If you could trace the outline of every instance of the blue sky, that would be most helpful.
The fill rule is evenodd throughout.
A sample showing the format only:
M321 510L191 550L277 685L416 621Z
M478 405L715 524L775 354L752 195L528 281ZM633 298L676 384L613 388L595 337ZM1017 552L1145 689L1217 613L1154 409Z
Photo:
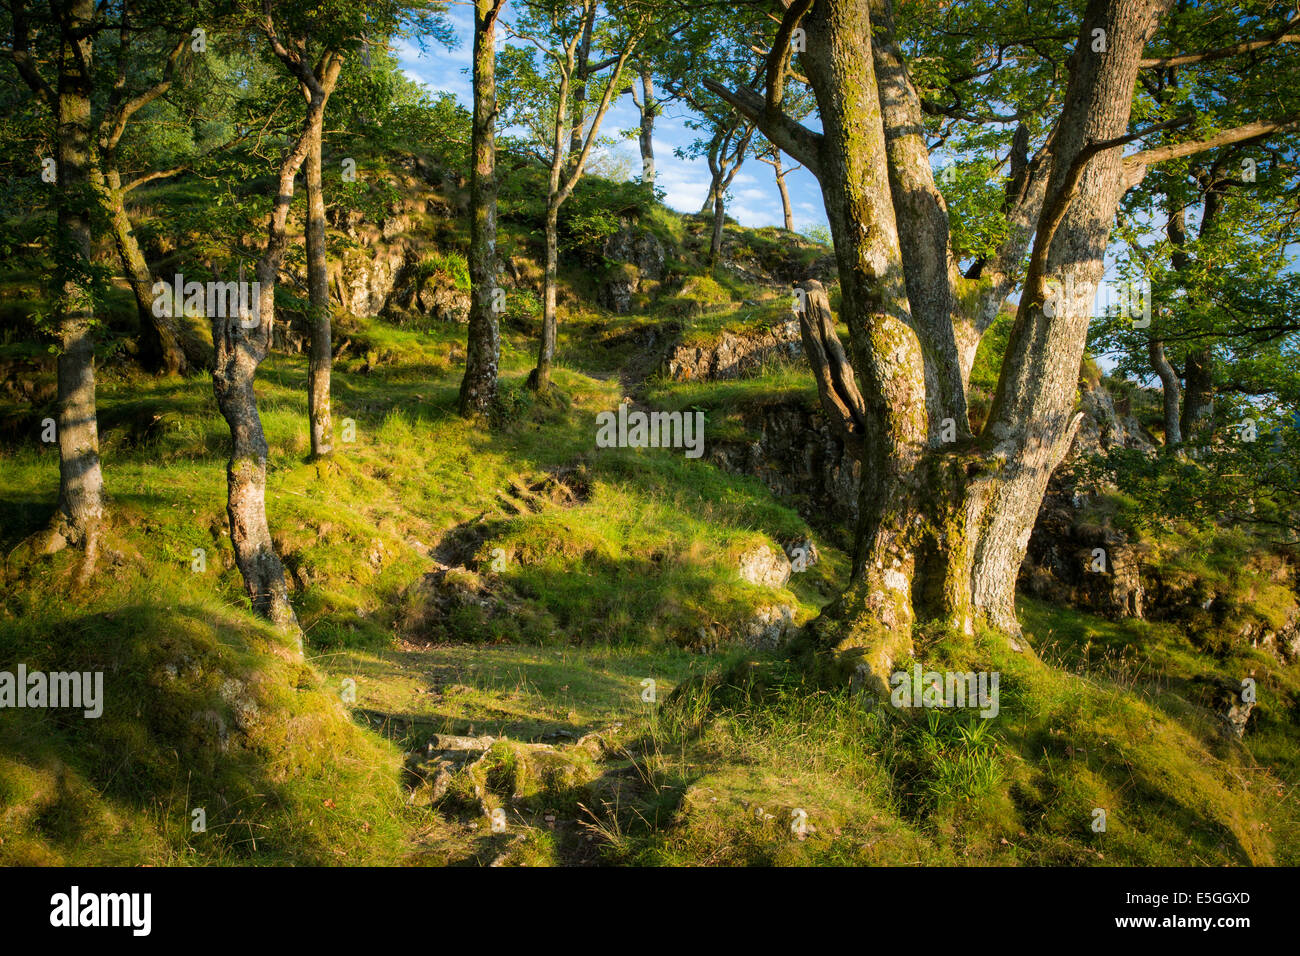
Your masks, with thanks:
M705 159L683 160L674 155L674 149L687 147L697 136L682 121L691 114L683 104L669 103L655 124L654 139L657 184L666 191L665 203L681 212L698 212L706 197L710 177ZM472 107L472 93L469 73L472 43L472 14L467 5L454 5L447 14L461 43L450 51L434 44L423 54L415 44L404 40L395 45L400 65L407 77L434 92L451 92L467 108ZM729 192L727 214L746 226L784 225L781 204L771 167L750 157L737 175ZM819 190L814 178L801 169L787 177L796 229L827 224ZM638 113L629 96L622 96L610 110L602 125L601 134L614 138L639 126ZM633 173L639 175L641 162L635 138L621 141L610 151L625 159Z

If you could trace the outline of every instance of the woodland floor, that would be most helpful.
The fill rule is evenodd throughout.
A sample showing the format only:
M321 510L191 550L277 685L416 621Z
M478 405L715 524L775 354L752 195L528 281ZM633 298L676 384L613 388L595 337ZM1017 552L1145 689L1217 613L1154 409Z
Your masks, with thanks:
M846 693L813 689L781 658L698 639L702 624L721 634L760 605L783 600L809 620L845 580L846 557L760 484L666 450L593 450L594 416L634 390L653 406L706 409L712 437L742 431L736 411L755 399L815 398L811 377L801 367L775 364L744 380L687 385L619 380L647 319L580 315L561 325L559 397L538 403L521 386L531 362L531 328L504 329L502 412L491 429L471 427L454 415L462 328L403 329L378 320L340 321L336 341L352 341L335 366L334 420L355 419L356 439L323 465L307 461L304 355L273 355L259 372L261 410L271 448L267 508L306 637L306 667L248 611L224 527L226 433L207 379L151 379L104 355L99 392L104 471L114 522L96 578L77 589L73 556L30 557L20 543L47 519L57 484L57 453L10 439L0 458L0 502L6 582L0 626L0 657L107 667L109 700L101 721L0 713L0 863L833 864L1294 864L1300 861L1300 754L1295 725L1300 673L1250 648L1209 655L1170 626L1105 620L1024 599L1021 614L1035 654L1017 656L987 637L967 648L926 630L916 652L927 666L1001 671L1001 718L987 722L936 711L906 719ZM746 547L807 535L817 538L823 559L778 593L739 581L734 560ZM1217 675L1254 672L1261 686L1260 712L1244 741L1228 740L1192 689ZM441 735L504 737L480 757L441 766L428 741ZM467 562L480 570L448 572L476 601L431 607L428 575ZM207 832L190 828L193 808L206 809ZM499 547L507 562L499 573L484 572ZM1107 810L1107 832L1093 831L1096 808ZM205 550L206 571L192 571L193 549ZM355 681L356 702L339 703L347 680Z

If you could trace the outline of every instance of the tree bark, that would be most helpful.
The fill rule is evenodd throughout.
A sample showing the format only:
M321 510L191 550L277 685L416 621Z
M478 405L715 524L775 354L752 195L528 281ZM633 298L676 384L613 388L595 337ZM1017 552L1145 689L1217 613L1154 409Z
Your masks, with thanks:
M653 132L658 106L655 96L653 73L643 64L640 71L640 79L642 87L642 101L639 105L640 117L639 145L643 168L642 180L649 185L654 185L656 173L653 143Z
M1152 368L1160 379L1162 387L1163 416L1165 435L1164 449L1171 451L1182 445L1182 436L1180 418L1181 388L1178 374L1166 356L1163 340L1152 338L1148 342L1148 352Z
M327 267L325 207L322 184L322 150L323 112L318 113L308 130L309 144L304 167L307 198L307 209L305 237L307 273L309 296L309 346L308 401L311 453L317 459L333 452L333 435L331 411L331 370L332 362L331 317Z
M787 232L794 232L794 226L791 203L786 182L786 171L783 170L779 151L775 151L773 163L776 183L778 188L782 204L784 223L784 227Z
M59 245L55 257L56 309L60 350L57 362L57 437L60 459L60 489L50 544L53 548L62 541L85 548L86 556L83 577L93 568L100 526L104 515L103 486L98 446L93 338L94 306L87 280L91 264L92 242L90 207L93 201L91 175L93 145L91 113L93 34L90 29L95 15L94 0L73 0L66 5L60 48L56 101L57 234Z
M274 317L274 296L278 273L287 245L286 226L295 187L295 179L311 148L312 129L322 121L323 111L340 73L342 58L329 53L321 60L319 79L298 63L298 77L312 91L302 131L281 161L265 250L255 266L258 283L257 315L249 316L241 313L211 316L214 347L213 385L218 406L232 433L232 449L227 468L228 513L233 551L254 611L285 630L298 631L296 617L289 601L283 566L273 546L265 511L266 464L269 451L259 415L254 386L256 371L271 346ZM281 60L292 58L280 48Z
M497 184L495 168L495 137L496 107L494 38L496 22L503 0L476 0L473 63L474 110L472 136L472 161L470 193L471 227L469 265L471 292L466 368L459 395L459 412L466 416L485 413L495 400L498 384L499 352L499 330L495 299L497 276L496 242L497 226Z
M545 392L550 388L552 367L557 341L557 320L556 309L558 262L558 204L550 203L547 210L545 229L546 250L543 307L543 318L537 365L530 375L527 385L537 392Z

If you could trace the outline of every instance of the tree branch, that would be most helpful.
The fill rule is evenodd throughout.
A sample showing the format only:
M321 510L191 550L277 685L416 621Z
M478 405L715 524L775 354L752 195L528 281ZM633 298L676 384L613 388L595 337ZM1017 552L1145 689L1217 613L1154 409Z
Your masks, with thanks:
M1260 121L1222 131L1205 139L1143 150L1124 159L1125 173L1124 188L1132 188L1142 181L1148 167L1157 163L1188 156L1223 146L1259 138L1272 133L1300 126L1300 114L1293 114L1278 120Z
M748 87L739 85L734 91L710 78L705 78L702 83L707 89L731 105L756 124L768 139L805 167L815 176L821 178L819 157L822 135L807 128L779 109L772 111L767 110L765 96Z
M1140 68L1160 68L1181 66L1218 60L1271 47L1280 44L1300 42L1300 35L1286 33L1289 29L1300 22L1300 12L1294 12L1279 29L1269 36L1260 39L1242 42L1202 52L1141 59Z

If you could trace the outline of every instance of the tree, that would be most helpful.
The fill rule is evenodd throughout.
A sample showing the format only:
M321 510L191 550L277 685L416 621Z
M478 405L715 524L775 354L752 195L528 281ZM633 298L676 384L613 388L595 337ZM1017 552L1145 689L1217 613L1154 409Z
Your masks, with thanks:
M653 132L656 119L660 113L662 106L656 97L653 72L644 60L639 64L638 75L642 93L638 98L635 83L629 89L639 115L638 141L642 164L642 181L650 186L654 185L656 174L653 141Z
M228 502L232 547L254 610L280 627L296 629L296 618L289 602L283 567L272 543L265 510L265 484L268 450L253 389L256 371L271 346L278 272L288 245L287 226L298 170L319 146L325 107L339 77L346 50L365 44L367 36L388 37L404 19L435 18L442 7L436 3L402 4L382 2L336 5L262 3L244 10L249 24L265 36L271 52L303 92L307 107L299 131L279 160L265 246L256 264L258 313L251 317L229 311L211 315L214 349L213 383L218 405L232 432L232 451L227 470ZM317 288L312 307L312 354L309 375L309 406L314 452L323 454L332 438L329 407L329 307L316 307L325 296L324 273L323 201L319 198L319 161L315 165L317 199L309 204L307 234L317 231L317 239L308 241L309 285Z
M476 0L474 13L473 80L474 110L472 137L471 195L470 200L471 230L469 263L471 291L466 367L459 394L459 407L461 415L482 414L488 410L497 394L500 345L497 315L497 269L496 248L497 198L495 129L497 109L495 79L495 28L504 0Z
M512 31L530 42L542 54L545 72L540 74L532 57L515 57L510 75L512 120L531 129L534 145L549 150L549 160L541 157L548 167L547 198L545 217L545 269L542 325L537 364L528 377L528 386L539 392L548 391L557 338L558 214L582 177L605 116L615 96L623 91L624 70L650 23L650 6L633 1L615 14L594 0L527 0ZM593 43L608 56L600 63L605 69L601 98L589 122L583 125L581 108L573 104L584 102L597 69L585 65ZM571 112L580 119L571 123Z
M272 542L265 510L265 485L268 448L257 407L254 378L271 345L278 271L288 244L286 228L298 171L311 150L328 98L341 70L342 55L327 49L314 65L309 61L307 34L299 20L293 33L283 33L269 2L265 0L253 18L277 58L307 91L307 109L301 130L279 161L265 247L255 266L258 285L256 316L225 309L210 314L214 348L213 384L218 406L232 433L232 449L227 468L228 510L233 551L254 611L282 628L297 629L296 617L289 602L283 568ZM320 410L313 406L311 410L314 431Z
M1251 300L1286 299L1284 272L1299 181L1294 168L1296 132L1279 130L1269 135L1238 141L1165 163L1127 193L1121 209L1120 232L1126 246L1120 266L1131 282L1145 282L1152 313L1132 329L1121 317L1104 324L1093 342L1119 355L1121 371L1143 377L1154 371L1162 388L1165 449L1172 452L1188 441L1200 452L1215 435L1214 395L1222 388L1260 388L1255 382L1245 386L1238 370L1244 351L1275 353L1288 334L1284 327L1268 337L1245 332L1240 310ZM1139 101L1160 119L1185 113L1214 116L1216 124L1233 126L1258 114L1259 104L1277 96L1275 77L1296 69L1296 46L1284 41L1300 17L1294 12L1272 35L1272 42L1220 47L1220 55L1187 66L1159 57L1143 62ZM1163 227L1145 228L1144 223L1163 220Z
M211 349L180 316L173 316L170 309L155 308L155 279L136 238L126 202L132 191L149 183L174 176L188 168L186 163L142 171L124 183L121 150L123 138L133 121L170 91L179 61L197 42L190 29L199 17L196 9L190 22L177 28L148 23L147 18L158 14L143 4L123 4L115 51L115 74L106 106L98 128L96 161L90 174L105 212L123 271L135 299L141 327L141 352L144 365L164 374L178 374L211 367ZM136 37L145 31L160 34L163 51L142 61L135 55ZM161 64L156 81L138 84L138 80L154 62Z
M1134 91L1147 42L1156 31L1169 0L1092 0L1069 32L1075 43L1066 57L1037 55L1034 42L1023 46L1024 74L1064 68L1068 78L1054 121L1043 122L1051 97L1035 108L1016 107L1008 122L1015 127L999 247L959 270L947 208L934 176L924 117L984 123L979 111L939 98L965 81L995 82L986 64L967 76L943 63L926 81L925 97L910 74L892 5L885 0L791 0L770 44L762 91L709 81L707 87L751 118L769 140L814 173L821 185L835 246L852 360L836 350L828 303L816 283L802 283L802 328L825 408L850 446L861 450L863 477L851 583L839 600L809 629L811 643L834 670L882 689L894 660L909 652L911 626L919 614L970 636L980 622L1016 636L1015 581L1049 476L1070 446L1081 416L1074 411L1075 387L1117 203L1151 165L1279 128L1290 119L1266 120L1124 157L1121 148L1181 124L1167 121L1131 131ZM969 429L966 390L978 341L1016 284L1022 290L988 420L977 436ZM799 62L817 101L821 132L803 126L781 110L793 38L807 43ZM923 7L918 14L942 19L941 31L968 38L971 17L996 26L1002 10L981 6L976 9ZM992 60L1004 69L1011 44L994 30ZM1066 23L1033 23L1031 32L1044 41ZM1018 75L1020 99L1030 96Z
M716 269L720 258L725 220L725 202L726 194L746 158L755 129L753 123L746 122L742 114L731 109L728 116L717 121L705 152L710 173L710 187L705 209L712 205L712 222L709 261L711 267Z
M783 166L781 150L769 143L761 147L756 157L759 161L771 166L774 171L774 177L782 203L784 228L788 232L794 232L794 225L790 198L785 178L791 173L799 170L802 166L787 167Z
M91 183L94 143L92 100L94 89L94 39L101 25L93 0L67 0L49 3L49 23L41 22L39 33L55 37L53 84L40 71L32 37L32 22L25 4L18 0L9 5L11 43L3 49L28 87L47 104L55 126L54 203L56 210L53 286L59 352L57 361L58 397L57 439L60 458L60 488L55 514L44 544L52 552L70 544L84 548L83 579L93 570L104 511L103 486L97 431L93 332L95 313L92 273L92 214L96 204Z

